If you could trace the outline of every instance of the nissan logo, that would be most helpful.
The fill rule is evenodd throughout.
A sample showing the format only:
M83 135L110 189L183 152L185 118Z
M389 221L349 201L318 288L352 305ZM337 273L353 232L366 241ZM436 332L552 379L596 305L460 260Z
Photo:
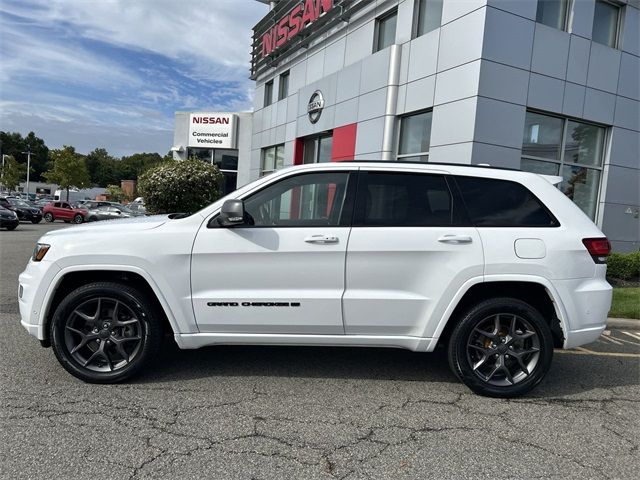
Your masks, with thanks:
M325 103L323 95L320 90L316 90L312 95L309 101L307 110L309 119L312 124L317 123L321 116Z

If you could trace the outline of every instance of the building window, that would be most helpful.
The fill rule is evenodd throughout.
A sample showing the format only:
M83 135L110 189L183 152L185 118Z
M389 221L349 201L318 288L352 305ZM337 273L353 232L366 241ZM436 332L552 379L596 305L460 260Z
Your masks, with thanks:
M569 0L538 0L536 21L545 25L562 30L567 30L567 23L569 4Z
M333 147L333 133L328 133L313 137L309 137L304 140L304 148L303 163L305 164L318 163L324 163L331 162Z
M374 53L384 49L395 43L396 33L397 10L395 9L380 17L376 21L374 48Z
M281 74L279 78L279 84L278 99L279 101L285 99L289 94L289 80L290 72L288 71Z
M616 49L618 42L618 35L620 20L620 6L607 1L597 0L595 4L595 8L592 37L593 41L606 45Z
M590 218L595 219L601 178L606 136L606 129L600 126L527 111L524 133L521 166L522 170L549 175L559 175L564 178L560 189L579 206Z
M273 80L270 81L265 83L264 96L264 107L266 107L270 105L273 101Z
M398 160L427 162L429 154L430 141L432 118L432 111L428 111L408 116L402 117L400 121L400 128L398 152L397 156Z
M201 160L211 164L217 166L220 171L223 175L223 180L220 186L220 190L223 195L233 192L237 187L238 159L238 149L218 149L196 148L188 148L188 158Z
M274 146L262 149L262 155L261 176L263 176L274 172L284 166L284 144Z
M443 0L416 0L416 6L414 11L419 12L414 17L417 23L415 29L415 37L421 36L440 27L441 25Z

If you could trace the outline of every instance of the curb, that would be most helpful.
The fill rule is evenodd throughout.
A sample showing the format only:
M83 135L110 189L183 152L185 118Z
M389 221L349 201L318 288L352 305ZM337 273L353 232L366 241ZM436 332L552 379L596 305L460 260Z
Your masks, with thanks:
M640 320L631 319L615 318L607 318L607 329L619 329L636 330L640 330Z

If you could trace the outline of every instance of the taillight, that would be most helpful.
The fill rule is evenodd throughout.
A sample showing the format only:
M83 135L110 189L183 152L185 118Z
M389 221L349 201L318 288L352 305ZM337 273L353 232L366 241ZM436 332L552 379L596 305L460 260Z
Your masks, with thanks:
M611 251L611 247L610 243L607 238L589 238L581 240L592 257L595 263L599 264L603 264L607 262L607 257Z

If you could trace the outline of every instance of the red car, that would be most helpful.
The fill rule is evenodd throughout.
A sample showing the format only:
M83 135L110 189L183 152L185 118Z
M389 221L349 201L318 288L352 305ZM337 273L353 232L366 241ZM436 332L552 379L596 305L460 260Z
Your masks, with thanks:
M88 210L81 208L73 208L68 202L51 202L43 207L43 214L45 221L52 222L59 219L64 221L67 223L72 222L78 224L83 223L86 219L88 214Z

